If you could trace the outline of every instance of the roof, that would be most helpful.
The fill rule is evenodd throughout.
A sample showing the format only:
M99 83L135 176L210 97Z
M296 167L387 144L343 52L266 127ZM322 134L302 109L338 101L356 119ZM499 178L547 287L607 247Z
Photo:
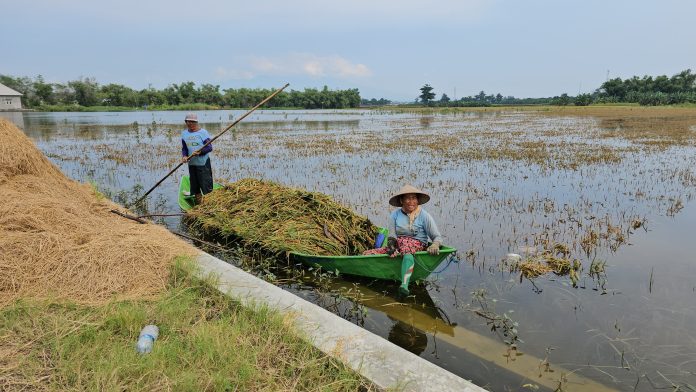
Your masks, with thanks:
M0 84L0 96L19 96L24 95L2 84Z

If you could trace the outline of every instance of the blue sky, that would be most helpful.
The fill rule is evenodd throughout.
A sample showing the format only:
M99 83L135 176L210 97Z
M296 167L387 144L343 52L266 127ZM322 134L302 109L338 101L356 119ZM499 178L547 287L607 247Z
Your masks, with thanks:
M414 101L422 85L429 82L438 94L461 97L484 91L519 97L541 97L592 91L609 77L629 77L635 75L672 75L688 68L696 71L696 2L691 0L635 1L489 0L357 0L336 2L312 0L243 2L239 1L121 0L115 2L78 0L0 0L0 73L15 76L43 76L49 82L65 82L82 77L94 77L100 84L119 83L138 89L152 85L157 88L187 81L216 84L223 88L254 87L278 87L289 81L291 89L328 86L332 89L358 88L364 98L386 98L399 101Z

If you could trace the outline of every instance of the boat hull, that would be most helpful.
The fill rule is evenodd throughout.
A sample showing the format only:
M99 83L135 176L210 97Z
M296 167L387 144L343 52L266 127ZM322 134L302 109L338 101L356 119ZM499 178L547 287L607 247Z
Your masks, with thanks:
M300 261L307 266L341 274L345 274L379 279L401 281L401 268L402 256L391 257L385 254L375 255L343 256L321 256L290 252L291 260ZM439 255L431 255L424 251L414 253L415 262L414 271L411 277L412 281L423 280L438 268L442 262L454 256L456 249L450 247L442 246Z
M187 175L183 175L181 179L179 187L178 202L180 207L183 211L187 211L195 206L195 197L192 195L187 195L190 191L190 177ZM213 190L218 189L223 187L221 184L215 183L213 185Z

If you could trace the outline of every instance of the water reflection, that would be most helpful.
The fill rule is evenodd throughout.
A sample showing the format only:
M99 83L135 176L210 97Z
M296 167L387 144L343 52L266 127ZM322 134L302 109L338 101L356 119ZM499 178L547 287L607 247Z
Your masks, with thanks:
M429 128L433 121L433 117L431 116L421 116L419 120L419 124L420 124L422 128L426 129Z
M428 347L428 338L426 334L418 329L409 324L397 320L393 320L395 321L390 330L388 336L388 340L414 354L419 355Z
M8 111L0 111L0 117L6 119L10 121L16 125L21 129L25 129L24 115L24 112Z

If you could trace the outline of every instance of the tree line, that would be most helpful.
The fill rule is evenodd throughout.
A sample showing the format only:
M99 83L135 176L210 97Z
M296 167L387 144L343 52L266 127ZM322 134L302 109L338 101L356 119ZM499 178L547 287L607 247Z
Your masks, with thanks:
M393 102L392 101L384 98L377 99L373 98L371 99L362 99L361 101L361 105L364 106L382 106L389 105Z
M50 110L71 110L86 107L140 108L161 109L193 107L208 108L246 108L254 105L272 93L272 89L255 88L221 89L219 85L205 83L198 86L191 81L170 85L161 90L153 87L137 90L124 85L112 83L101 85L93 78L82 78L64 83L47 83L41 75L34 78L13 76L0 74L1 83L23 94L22 103L24 108ZM696 75L689 69L669 77L665 75L609 79L593 92L571 96L565 93L558 96L537 98L519 98L498 94L488 94L482 91L475 95L452 99L444 92L437 101L433 87L427 84L420 88L421 93L413 103L420 105L454 107L504 105L570 105L583 106L595 103L637 103L641 105L658 105L696 103ZM293 90L282 92L267 103L267 107L283 108L328 109L355 108L361 106L378 106L392 104L388 99L361 99L358 89L330 90L325 85L322 89L306 88L302 91Z
M54 106L65 108L74 107L114 107L162 109L195 105L224 108L247 108L256 104L271 94L273 89L230 88L221 90L220 86L205 83L198 86L190 80L179 84L171 84L163 89L157 89L151 86L145 89L137 90L121 84L100 84L93 78L82 78L64 83L47 83L41 75L34 78L9 76L0 74L0 83L5 85L23 94L22 99L23 107L32 109L47 108ZM291 90L282 92L267 103L266 107L275 107L315 109L335 109L360 107L361 99L358 89L330 90L325 86L321 90L313 88L306 88L302 91Z
M608 80L594 93L592 98L600 102L623 102L638 103L642 105L658 105L688 103L696 103L696 74L692 73L691 68L669 77L662 75L656 77L648 76L639 77L637 76L627 79L616 78Z
M543 98L517 98L513 96L504 96L500 93L494 94L488 94L484 91L480 91L477 95L465 96L458 99L451 99L445 92L440 96L439 100L436 100L436 95L432 86L426 84L420 88L421 93L414 101L415 104L424 104L428 106L453 107L485 107L495 105L545 105L552 104L555 97Z
M570 96L566 93L554 97L532 98L517 98L500 94L490 95L481 90L477 95L463 97L457 100L453 100L443 93L438 101L433 87L427 84L420 88L421 94L416 98L415 103L430 106L444 106L448 107L467 106L516 105L555 105L564 106L569 105L584 106L594 103L637 103L641 105L661 105L691 103L696 103L696 74L692 73L691 68L669 77L663 75L655 77L649 76L638 77L634 76L628 79L615 78L608 80L592 93L586 93Z

